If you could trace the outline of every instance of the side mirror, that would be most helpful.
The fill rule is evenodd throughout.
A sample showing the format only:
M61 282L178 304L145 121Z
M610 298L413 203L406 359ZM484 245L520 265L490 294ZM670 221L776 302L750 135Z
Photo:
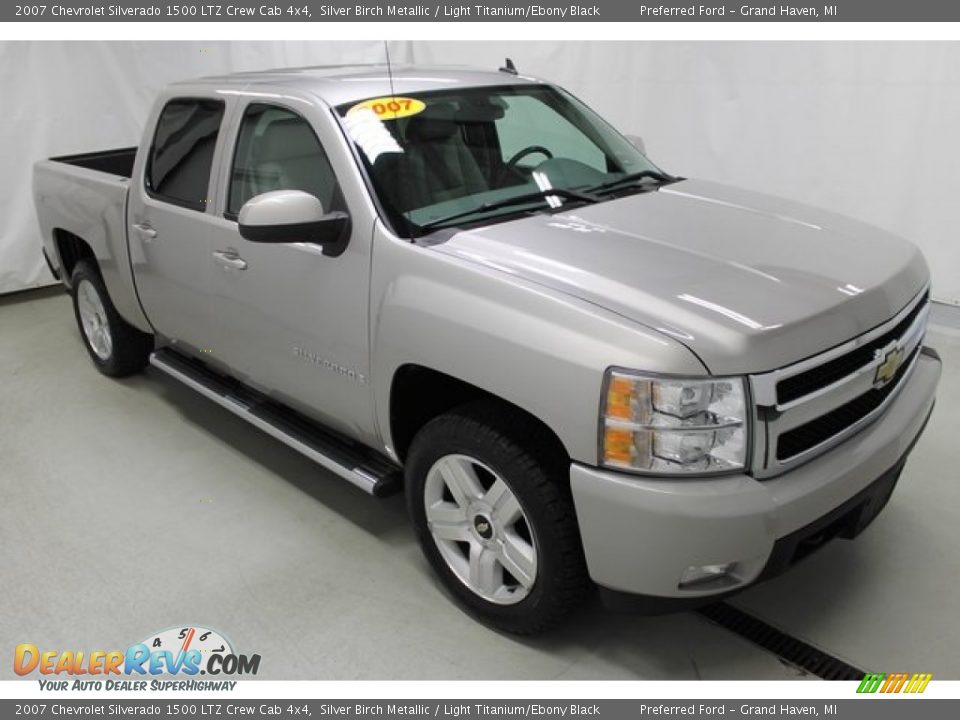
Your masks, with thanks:
M639 151L646 156L645 144L641 136L635 135L625 135L624 137Z
M243 205L238 215L238 227L240 235L248 241L266 243L314 243L322 246L325 255L334 256L341 254L345 250L349 237L351 224L349 214L344 212L325 212L321 201L314 196L300 190L278 190L261 194L252 198Z

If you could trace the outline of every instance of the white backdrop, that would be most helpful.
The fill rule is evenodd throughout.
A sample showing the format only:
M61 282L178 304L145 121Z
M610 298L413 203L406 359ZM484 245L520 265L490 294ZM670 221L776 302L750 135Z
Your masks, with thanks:
M960 43L787 42L645 42L641 43L481 42L391 42L393 62L465 63L497 68L508 55L526 72L554 80L578 95L625 132L643 135L652 158L670 172L725 182L777 194L842 212L906 236L923 248L934 271L934 298L960 305ZM172 43L45 43L0 43L0 93L4 131L0 145L0 293L51 282L41 257L29 189L30 163L44 156L136 144L155 90L170 80L225 71L304 64L383 60L382 43Z
M31 192L31 166L35 160L58 155L138 145L147 113L159 89L171 81L232 71L312 64L383 61L385 54L383 42L353 43L110 42L0 42L0 200L0 293L51 283L53 279L43 262Z

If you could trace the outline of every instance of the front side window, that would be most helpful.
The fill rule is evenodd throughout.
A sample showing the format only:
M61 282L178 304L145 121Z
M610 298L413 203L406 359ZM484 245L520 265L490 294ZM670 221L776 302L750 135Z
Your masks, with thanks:
M526 212L548 212L580 202L598 202L622 193L648 190L660 183L676 180L660 172L643 154L582 103L554 86L529 84L426 92L346 103L337 108L348 135L357 148L383 208L399 235L419 236L441 227L501 221ZM555 196L547 194L552 189L564 191Z
M206 209L213 157L225 106L219 101L204 99L174 99L166 104L160 114L149 156L145 179L147 188L154 197L181 206L201 211Z
M318 198L326 211L341 209L342 201L333 169L321 144L306 120L290 110L266 104L252 104L246 109L240 128L231 172L227 211L228 217L236 217L244 203L257 195L276 190L301 190Z

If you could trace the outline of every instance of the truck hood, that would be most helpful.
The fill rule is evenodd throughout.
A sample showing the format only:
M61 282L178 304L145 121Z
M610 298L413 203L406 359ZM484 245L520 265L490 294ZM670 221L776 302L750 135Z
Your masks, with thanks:
M911 243L874 227L828 212L774 197L704 181L687 180L659 190L583 207L567 213L537 215L511 222L459 232L432 249L569 294L676 338L698 355L712 374L760 373L782 367L846 341L891 318L925 287L929 273L921 253Z

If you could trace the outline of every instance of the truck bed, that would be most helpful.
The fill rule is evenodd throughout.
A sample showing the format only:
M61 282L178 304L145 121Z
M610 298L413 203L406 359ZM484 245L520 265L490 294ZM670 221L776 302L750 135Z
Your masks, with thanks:
M130 179L132 175L137 150L136 146L95 152L61 156L50 158L51 162L64 163Z
M136 147L110 150L51 158L35 163L33 177L33 195L46 254L63 281L69 285L70 266L65 267L60 251L61 243L72 245L82 242L96 259L103 279L114 305L122 317L141 330L148 331L150 327L136 298L131 266L142 258L143 249L138 243L133 247L128 246L126 219L127 198L136 156ZM72 254L67 252L68 264Z

